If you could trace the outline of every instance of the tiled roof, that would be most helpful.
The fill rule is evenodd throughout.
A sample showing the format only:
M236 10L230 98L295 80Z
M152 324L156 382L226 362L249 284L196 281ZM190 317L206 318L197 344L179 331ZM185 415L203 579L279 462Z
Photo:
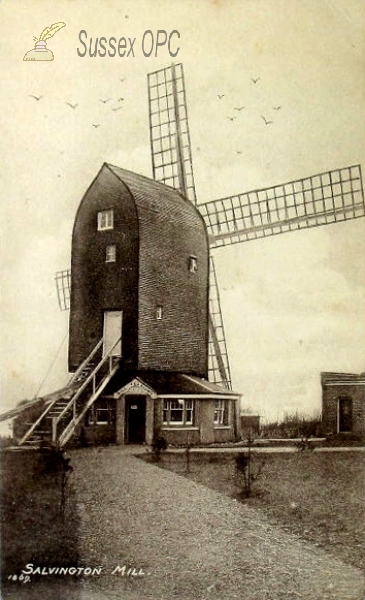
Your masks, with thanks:
M196 376L173 372L151 371L141 371L132 373L123 373L119 372L108 387L108 393L117 391L124 386L137 377L141 381L154 390L158 396L179 395L183 396L190 395L215 396L237 398L241 395Z

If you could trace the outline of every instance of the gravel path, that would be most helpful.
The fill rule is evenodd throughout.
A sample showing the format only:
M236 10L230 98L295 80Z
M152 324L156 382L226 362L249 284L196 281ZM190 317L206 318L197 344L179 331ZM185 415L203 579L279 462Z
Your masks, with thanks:
M364 600L364 582L361 572L345 564L314 546L269 524L262 514L220 494L175 474L146 463L133 456L124 447L108 447L72 451L73 480L77 490L78 508L81 521L79 530L80 564L89 567L103 566L102 574L97 577L85 577L77 597L83 600L292 600ZM112 572L123 565L145 573L134 577Z

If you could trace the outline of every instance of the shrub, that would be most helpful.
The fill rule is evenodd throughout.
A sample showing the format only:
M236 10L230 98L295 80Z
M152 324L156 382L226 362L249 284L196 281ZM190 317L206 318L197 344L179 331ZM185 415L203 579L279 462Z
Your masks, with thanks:
M253 444L253 440L250 436L247 440L247 444L248 448L247 452L239 453L235 458L235 462L236 470L241 477L241 485L242 487L240 495L246 498L250 497L252 494L252 486L262 474L263 468L265 464L265 460L262 458L258 460L257 455L253 454L251 450Z
M157 436L153 439L152 443L151 448L152 446L152 452L155 460L158 461L161 459L161 453L167 449L167 444L166 439L162 436Z

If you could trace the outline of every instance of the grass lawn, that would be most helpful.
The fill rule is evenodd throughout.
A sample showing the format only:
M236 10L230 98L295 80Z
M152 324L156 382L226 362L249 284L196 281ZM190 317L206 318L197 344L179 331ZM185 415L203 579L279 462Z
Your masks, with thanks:
M29 562L37 566L64 566L77 564L78 557L77 542L77 532L78 526L73 492L69 484L66 488L64 508L62 506L62 496L60 472L44 472L49 457L37 452L30 451L5 452L1 455L1 505L1 572L3 586L10 585L8 577L12 575L19 575L21 571Z
M265 463L260 477L253 485L251 498L241 499L242 476L235 470L234 454L213 454L191 453L189 473L187 469L185 454L164 453L159 465L231 497L236 498L261 511L272 521L287 531L298 535L342 559L346 563L365 570L365 454L356 451L327 453L311 452L300 452L289 454L253 454L252 469L254 473L261 460ZM151 460L151 456L144 459Z

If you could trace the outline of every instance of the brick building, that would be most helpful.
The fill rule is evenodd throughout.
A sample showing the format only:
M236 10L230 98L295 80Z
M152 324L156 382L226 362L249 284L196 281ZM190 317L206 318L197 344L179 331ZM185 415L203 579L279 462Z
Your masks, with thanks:
M330 373L321 373L322 397L322 425L324 434L342 434L351 433L359 435L365 435L365 373L360 374Z

